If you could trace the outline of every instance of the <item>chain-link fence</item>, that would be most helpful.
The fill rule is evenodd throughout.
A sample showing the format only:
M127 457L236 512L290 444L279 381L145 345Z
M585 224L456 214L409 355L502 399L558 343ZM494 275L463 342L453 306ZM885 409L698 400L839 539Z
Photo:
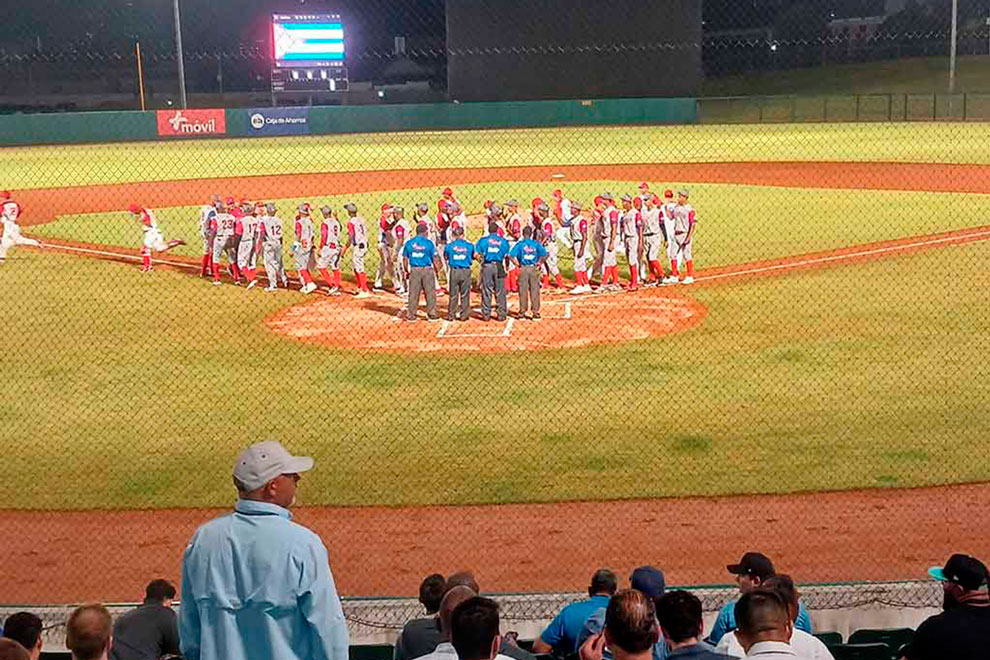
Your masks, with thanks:
M297 520L322 534L342 594L352 597L409 597L426 574L471 568L487 593L516 593L506 611L541 621L572 592L598 567L661 566L674 584L721 584L741 552L761 549L800 582L914 580L953 551L989 554L980 524L990 466L987 406L988 199L989 3L952 3L892 0L617 3L325 2L39 2L28 12L10 5L0 16L0 189L6 189L0 275L0 422L6 470L0 490L0 603L129 602L152 577L178 578L182 550L196 526L227 510L235 496L229 472L238 450L258 439L276 439L317 462L300 487ZM391 600L352 624L393 627L409 614L407 601ZM882 589L904 605L930 606L930 587L897 583Z

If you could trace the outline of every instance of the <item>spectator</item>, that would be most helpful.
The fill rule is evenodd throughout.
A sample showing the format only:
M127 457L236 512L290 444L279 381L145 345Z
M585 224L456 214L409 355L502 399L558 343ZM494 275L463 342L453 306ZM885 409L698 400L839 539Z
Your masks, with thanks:
M76 608L69 617L66 627L66 638L65 645L71 653L72 660L107 660L112 641L112 620L108 610L101 604L88 604Z
M578 650L577 643L588 617L598 610L606 607L617 588L617 580L615 574L609 569L601 568L593 576L588 590L589 599L569 604L560 611L533 645L533 653L547 653L556 651L560 655L568 655Z
M746 552L739 563L726 566L728 571L735 576L740 593L744 595L758 588L766 579L775 575L775 569L770 559L761 553L753 552ZM734 612L735 600L729 602L721 609L710 634L710 642L716 646L725 634L736 627ZM810 618L802 603L795 626L809 634L813 632Z
M397 639L394 651L394 660L407 660L431 653L441 641L441 632L437 614L444 595L446 581L442 574L433 574L424 579L419 588L419 601L426 609L427 617L413 619L406 623Z
M42 638L43 624L39 616L29 612L19 612L9 616L3 623L3 636L19 643L29 653L31 660L39 660L43 646Z
M451 641L459 660L508 660L507 656L502 655L499 651L502 641L499 632L499 616L497 604L493 600L476 596L462 602L453 609L450 622Z
M292 456L279 442L269 441L252 444L237 459L232 474L239 496L233 513L206 523L196 531L185 551L182 568L182 606L178 615L182 654L189 660L271 660L348 660L348 630L329 565L327 550L318 535L292 521L289 509L294 503L299 476L313 467L313 458Z
M110 660L157 660L163 656L179 654L179 641L176 616L171 606L176 593L175 587L168 581L161 579L155 579L147 585L143 605L119 617L115 622L113 632L113 643L110 653Z
M499 653L515 660L534 660L535 656L531 653L519 646L516 641L516 633L512 632L508 632L503 637ZM480 587L473 573L469 571L459 571L448 576L445 587L446 592L460 586L468 587L476 595L480 594Z
M477 596L477 593L466 586L455 586L444 595L438 615L441 640L433 651L419 658L418 660L458 660L457 652L451 642L451 625L452 613L457 606L466 601Z
M643 593L633 589L620 591L611 598L607 607L604 631L589 638L579 651L580 660L603 660L606 645L616 660L651 660L653 647L659 638L659 628L653 602Z
M665 578L663 573L660 569L650 566L642 566L635 569L630 576L630 588L641 592L653 601L655 606L657 599L664 595L665 587ZM602 607L591 614L586 621L577 642L577 647L580 648L590 636L601 632L604 627L606 608ZM661 635L654 647L653 660L665 660L668 654L666 642ZM606 649L605 658L611 658L610 652Z
M943 568L933 567L928 571L931 576L942 583L944 595L943 612L929 618L919 626L912 641L902 652L902 657L911 660L947 659L958 660L986 659L990 653L990 596L987 585L990 580L986 566L976 558L961 554L953 554Z
M786 603L789 616L792 622L796 621L799 610L799 601L800 595L789 575L779 574L768 578L760 586L759 591L771 591L775 593ZM797 654L816 660L834 660L833 656L823 642L814 636L795 627L789 642ZM745 654L734 631L724 635L716 650L730 656L742 658Z
M712 647L701 640L704 629L701 600L687 591L679 590L667 593L655 600L656 613L662 635L669 652L667 657L673 660L689 659L698 660L727 660L729 656L716 652Z
M747 657L763 660L783 659L798 660L811 660L808 656L798 654L789 643L793 630L793 624L788 612L787 604L774 591L764 590L753 590L743 595L735 605L735 619L738 624L736 635Z
M18 642L12 639L6 638L0 638L0 660L30 660L32 657L24 647Z
M465 586L473 590L476 594L480 594L480 588L476 579L473 573L469 571L459 571L448 576L445 586L445 592L456 586Z

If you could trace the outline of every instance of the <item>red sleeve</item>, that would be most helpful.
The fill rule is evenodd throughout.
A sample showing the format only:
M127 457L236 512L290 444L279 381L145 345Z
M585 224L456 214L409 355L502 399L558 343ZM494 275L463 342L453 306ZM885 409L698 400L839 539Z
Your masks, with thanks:
M235 223L235 232L234 230L235 235L243 235L243 224L242 219L238 218Z
M579 230L582 235L587 235L588 231L588 221L582 217L579 223Z
M348 235L351 241L354 241L355 231L355 227L353 222L349 221L347 225Z
M641 212L637 212L636 215L636 222L637 228L641 226L643 221Z
M404 238L405 233L405 229L401 224L397 224L395 228L395 232L398 239L401 240Z
M327 223L321 223L320 233L321 241L321 247L325 246L327 242L328 238L328 227Z
M302 225L300 221L297 220L295 223L295 227L294 229L296 238L299 239L301 238L302 229Z
M209 224L211 230L217 230L218 226L218 217L219 216L215 215L211 218L210 222L210 226Z
M151 226L151 218L149 213L144 209L141 216L142 224L145 226Z
M691 210L688 215L688 221L690 225L691 225L695 224L696 220L696 215L694 210Z
M259 223L258 228L259 235L259 239L264 239L266 235L265 223Z

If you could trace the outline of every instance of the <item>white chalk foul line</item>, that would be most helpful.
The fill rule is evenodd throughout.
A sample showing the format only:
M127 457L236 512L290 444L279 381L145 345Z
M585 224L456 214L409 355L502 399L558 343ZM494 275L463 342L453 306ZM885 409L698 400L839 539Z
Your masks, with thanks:
M48 243L44 245L44 249L69 251L73 252L125 259L131 261L140 262L142 258L138 255L133 255L125 253L121 253L62 245L57 244ZM152 264L159 264L195 270L201 267L194 264L170 261L161 259L152 259Z
M441 338L445 336L447 331L450 326L450 322L445 319L442 323L441 328L438 330L437 337Z
M502 334L503 337L509 337L511 334L511 330L513 326L515 318L509 317L507 321L506 325Z

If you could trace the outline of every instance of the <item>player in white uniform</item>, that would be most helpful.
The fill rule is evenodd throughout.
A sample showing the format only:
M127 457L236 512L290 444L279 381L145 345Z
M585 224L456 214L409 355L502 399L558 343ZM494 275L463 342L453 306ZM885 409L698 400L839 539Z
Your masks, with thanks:
M678 254L683 258L686 269L686 275L680 284L694 284L694 270L692 246L696 227L696 213L692 206L687 203L689 194L685 188L678 192L678 202L673 212L674 218L674 241ZM672 277L680 279L676 260L672 259L671 267L672 271Z
M662 284L677 284L679 280L673 273L677 271L677 266L683 265L683 256L679 251L676 243L674 239L674 212L676 208L676 204L673 198L673 190L667 189L664 193L664 200L660 207L662 214L665 240L667 245L667 259L675 265L671 275L663 278Z
M647 201L645 208L642 212L643 222L643 245L641 249L641 276L645 282L645 286L656 286L661 282L664 276L664 271L661 262L661 253L664 241L664 232L662 210L659 206L659 198L655 195L651 195Z
M610 192L604 192L601 197L606 206L602 212L601 229L603 248L602 276L600 289L607 291L613 291L620 290L617 265L617 252L620 246L619 240L620 226L620 211L615 207L614 198Z
M283 222L276 214L276 206L270 202L265 208L265 213L260 219L258 231L258 245L261 252L269 284L265 291L276 291L278 287L278 282L280 278L284 287L288 289L288 277L284 266L283 253Z
M320 238L319 249L316 259L316 265L322 277L327 284L329 296L340 296L341 278L340 266L342 251L342 227L340 222L329 205L324 205L320 210L323 217L320 227ZM333 272L332 278L330 272L331 268Z
M394 207L388 203L382 205L379 222L378 241L379 262L375 277L374 290L383 290L385 274L387 274L395 287L396 281L394 249L395 245L394 228L395 223L394 214Z
M629 292L638 290L639 270L639 254L642 241L642 221L641 212L635 208L636 204L630 196L624 195L622 199L623 205L623 213L621 217L621 227L625 252L630 274Z
M39 241L22 236L18 222L22 209L18 202L14 201L9 191L0 191L0 219L2 219L2 238L0 238L0 265L5 261L9 249L15 245L26 245L40 248L44 245Z
M564 285L559 268L559 262L557 236L557 229L551 216L549 207L545 203L538 206L536 212L539 223L539 233L534 233L534 237L544 245L547 255L542 264L543 272L541 285L543 289L548 289L550 285L550 278L553 277L553 286L559 290L563 290Z
M368 249L368 235L366 222L363 217L359 216L356 205L348 202L344 207L348 214L347 231L348 242L344 246L341 258L345 255L348 249L352 249L352 268L358 287L357 298L364 298L371 297L365 269L365 259Z
M409 222L404 215L404 209L400 206L393 207L393 214L395 222L393 229L395 240L393 255L396 260L394 267L394 271L396 275L396 294L401 297L406 295L407 286L404 269L401 263L403 249L407 240L409 240L414 236Z
M206 277L210 276L212 269L213 240L211 231L212 221L221 205L221 199L218 195L214 195L210 204L202 206L199 211L199 226L203 244L203 252L201 264L201 277Z
M569 249L572 249L570 226L574 218L574 212L572 206L572 202L564 196L562 190L556 189L552 194L554 205L552 211L559 225L556 235L557 240Z
M304 203L299 206L294 228L295 241L291 247L291 251L294 257L295 266L302 284L301 293L308 294L316 291L317 287L309 270L315 266L314 247L314 227L310 216L311 208L310 203Z
M141 272L149 272L153 270L151 259L152 252L166 252L175 247L186 244L181 240L173 240L166 242L157 224L156 217L151 210L136 204L130 204L128 210L137 221L141 222L143 233L143 242L141 250L142 262Z
M238 267L248 280L247 289L253 288L257 282L257 275L256 262L258 250L258 230L261 218L266 208L262 202L257 202L252 209L239 220L240 226L240 239L238 243Z
M571 206L574 214L569 228L571 245L574 253L574 267L576 286L569 292L576 294L591 293L589 274L591 252L590 247L590 223L581 213L581 205L575 201Z

